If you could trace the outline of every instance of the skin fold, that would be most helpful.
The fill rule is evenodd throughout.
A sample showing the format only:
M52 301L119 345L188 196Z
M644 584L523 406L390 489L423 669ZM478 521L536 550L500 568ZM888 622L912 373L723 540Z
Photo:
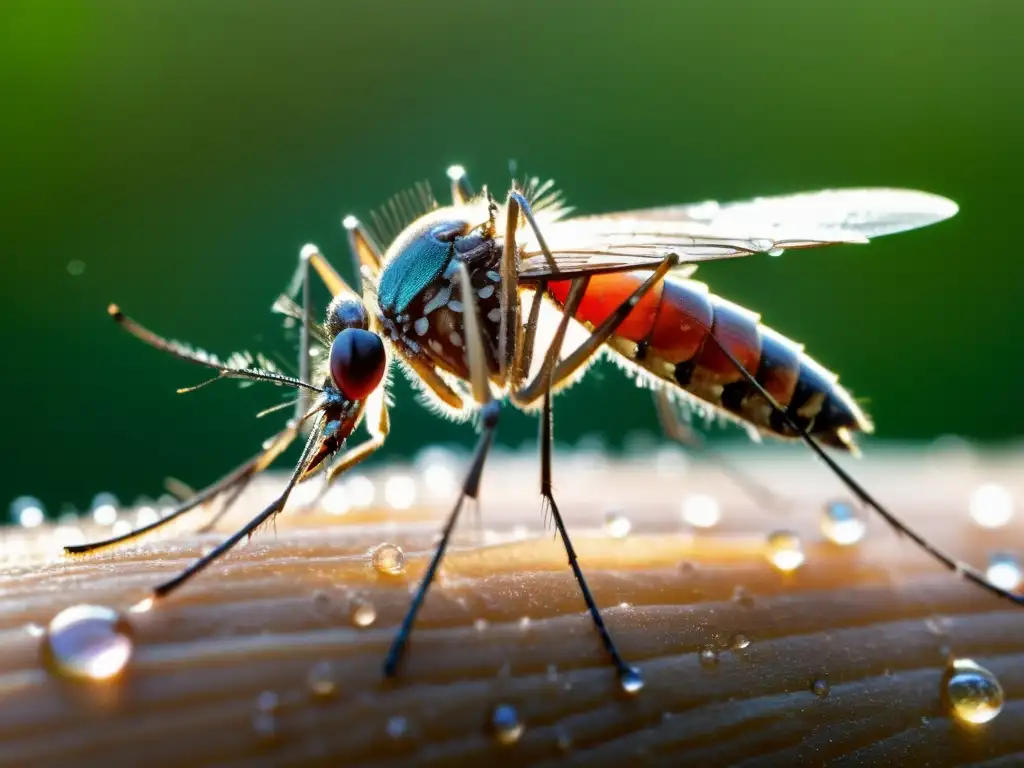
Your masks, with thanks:
M56 556L51 527L3 533L6 563L0 575L0 740L0 764L205 765L515 765L563 762L592 765L859 764L966 764L1019 759L1024 750L1024 610L983 592L939 567L869 514L865 540L845 548L824 539L819 526L825 501L846 498L839 484L805 452L754 448L731 459L778 494L771 510L753 502L712 462L681 461L675 452L612 460L593 454L556 453L555 478L562 510L593 593L622 654L644 674L644 689L631 696L622 690L593 630L559 542L542 526L534 456L497 455L484 474L479 530L469 514L419 617L396 681L382 681L381 664L454 493L423 490L408 509L391 509L381 500L389 478L418 475L414 469L390 464L366 473L378 486L377 503L336 515L291 504L269 529L146 613L127 613L155 583L180 570L275 492L282 480L271 475L250 487L213 534L194 535L186 523L161 539L77 559ZM980 483L999 482L1019 499L1024 493L1020 455L878 450L845 465L895 512L938 545L983 569L993 551L1013 551L1024 538L1019 519L995 531L980 527L967 513L971 493ZM120 678L100 683L73 682L45 671L37 632L60 610L78 603L107 605L125 611L135 633L135 654ZM1006 697L1002 713L985 725L969 725L952 716L942 676L952 658L971 658L997 676ZM807 561L793 573L781 573L765 556L768 534L781 528L799 533ZM696 492L715 495L723 517L712 529L692 529L680 517L681 499ZM380 573L366 552L383 541L402 547L406 563L399 574ZM495 707L512 706L524 729L514 740L493 723ZM608 514L628 517L632 528L623 539L609 535ZM192 520L197 528L215 506Z

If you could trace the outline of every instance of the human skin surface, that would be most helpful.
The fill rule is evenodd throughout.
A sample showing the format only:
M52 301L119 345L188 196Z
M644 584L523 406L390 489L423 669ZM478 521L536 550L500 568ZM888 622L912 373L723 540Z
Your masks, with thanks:
M72 559L49 555L51 528L5 533L6 565L0 575L0 765L512 765L561 763L596 765L750 765L1012 764L1024 751L1024 608L997 599L939 567L869 512L866 539L846 548L825 540L819 528L824 503L849 497L823 467L801 453L746 452L733 460L777 493L773 509L752 501L712 463L683 467L674 456L611 460L592 454L556 456L556 493L593 592L624 657L641 670L646 684L632 696L621 689L586 612L560 542L541 520L535 459L501 455L486 469L479 530L470 513L421 614L396 680L382 680L381 663L431 552L452 493L421 491L407 510L376 503L337 515L290 508L267 530L145 613L127 613L154 585L177 572L279 489L283 480L269 477L245 494L215 534L193 535L186 526L133 547ZM1020 456L887 451L846 465L884 502L938 545L983 569L991 551L1013 550L1024 538L1021 520L990 531L966 514L971 493L981 482L1000 482L1019 500L1024 494ZM104 682L68 681L42 665L38 632L59 610L81 602L123 609L134 630L134 654L121 676ZM1006 697L1002 712L987 724L972 725L953 716L943 677L952 658L970 658L997 676ZM800 533L806 562L784 574L766 558L766 535L780 528ZM711 529L694 530L680 518L680 500L691 493L712 493L722 506L722 520ZM394 576L375 569L367 552L385 540L405 550L405 567ZM523 727L518 738L499 738L491 716L502 705L513 707ZM622 539L610 535L604 516L616 509L633 524ZM390 476L419 476L406 467L385 466L367 474L383 490Z

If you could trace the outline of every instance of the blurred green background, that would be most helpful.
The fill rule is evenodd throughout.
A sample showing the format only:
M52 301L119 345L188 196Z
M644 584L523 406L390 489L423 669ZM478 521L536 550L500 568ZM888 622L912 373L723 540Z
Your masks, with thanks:
M313 2L216 1L78 2L7 0L0 6L2 261L0 336L5 357L3 493L85 505L96 490L156 494L167 474L204 484L250 453L285 415L254 421L254 412L281 399L280 390L223 383L183 397L173 390L202 380L203 372L143 346L116 329L104 312L111 299L155 330L224 354L242 347L289 352L269 303L290 277L300 245L312 241L347 268L341 215L366 212L414 181L429 177L441 195L448 163L463 162L476 180L503 190L512 157L523 171L554 177L574 205L586 212L715 198L726 199L843 185L902 185L942 193L961 203L961 214L951 222L870 245L710 265L699 273L719 294L762 312L765 322L799 341L869 404L882 438L920 441L952 432L979 441L1008 441L1024 432L1021 398L1021 161L1024 4L1005 0L907 0L726 2L569 0ZM604 366L558 403L557 435L568 442L595 431L617 445L629 430L656 428L649 397ZM418 405L403 380L385 458L409 455L431 441L472 442L471 429L445 423ZM536 434L528 418L505 419L501 441L517 445Z

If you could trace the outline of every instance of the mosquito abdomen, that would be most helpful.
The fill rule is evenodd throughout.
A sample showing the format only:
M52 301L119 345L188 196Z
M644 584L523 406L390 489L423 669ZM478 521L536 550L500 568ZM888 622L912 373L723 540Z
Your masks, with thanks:
M784 437L797 436L789 424L744 377L722 350L722 346L745 367L794 420L824 443L852 451L852 432L871 432L871 422L833 375L803 352L803 347L762 325L758 315L709 292L703 283L666 277L637 303L608 345L626 359L667 382L765 432ZM650 275L649 271L595 275L574 317L592 327L601 323ZM549 292L559 305L565 301L570 281L551 282Z

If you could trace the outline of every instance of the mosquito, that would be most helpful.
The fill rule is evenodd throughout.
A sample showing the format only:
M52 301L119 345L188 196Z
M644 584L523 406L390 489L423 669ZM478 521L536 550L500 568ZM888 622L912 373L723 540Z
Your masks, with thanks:
M478 420L479 440L438 544L383 663L384 676L396 675L419 613L467 500L477 502L481 478L504 404L540 414L540 501L552 520L603 648L624 683L639 674L620 654L588 586L551 486L553 396L579 379L598 358L609 357L655 391L662 423L669 436L686 439L679 403L712 411L758 434L805 442L858 498L937 561L997 596L1020 604L1024 599L989 582L980 571L934 547L880 504L837 463L826 449L855 453L857 434L872 432L872 422L836 377L804 352L803 347L761 324L759 315L715 295L691 277L701 262L846 244L932 225L955 216L959 207L949 199L921 191L885 188L832 189L729 203L706 202L577 217L550 182L513 182L502 203L485 190L475 194L461 165L448 168L452 204L439 206L425 185L392 200L370 227L350 215L343 220L359 285L349 285L314 245L301 249L293 296L283 295L274 307L300 322L298 377L288 376L247 355L223 360L149 331L111 305L109 313L128 332L157 349L216 371L213 379L236 378L290 386L299 392L295 416L254 456L150 525L104 541L65 548L76 555L119 544L152 531L217 497L225 498L218 518L252 478L269 466L299 435L307 435L301 455L280 495L225 541L152 591L154 601L167 597L281 512L297 483L325 470L327 484L381 448L389 433L388 371L399 366L435 409L453 418ZM314 272L333 296L322 324L314 321L309 290ZM317 371L311 370L310 349L315 343L327 350ZM351 436L362 423L369 436L358 443ZM563 343L573 334L579 341L563 356Z

